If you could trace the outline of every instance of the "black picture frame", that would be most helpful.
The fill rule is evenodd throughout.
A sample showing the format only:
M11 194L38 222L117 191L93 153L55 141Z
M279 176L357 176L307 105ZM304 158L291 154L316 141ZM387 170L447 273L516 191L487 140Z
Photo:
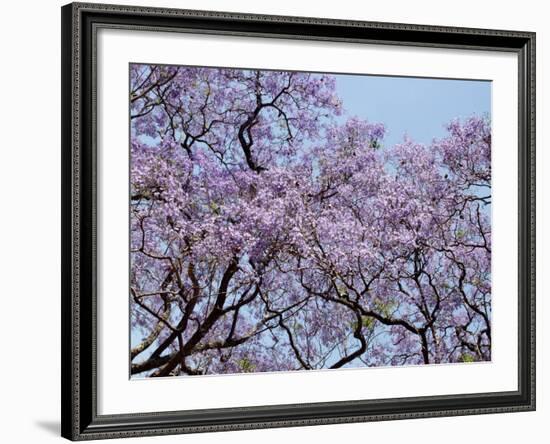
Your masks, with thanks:
M295 17L272 16L109 5L74 3L62 7L62 98L62 416L62 436L72 440L94 439L354 422L525 411L535 410L535 33L525 32ZM197 32L233 35L432 47L514 52L518 56L519 78L519 188L518 349L518 391L356 401L146 413L101 416L97 414L96 343L96 171L95 46L96 32L99 27L184 32Z

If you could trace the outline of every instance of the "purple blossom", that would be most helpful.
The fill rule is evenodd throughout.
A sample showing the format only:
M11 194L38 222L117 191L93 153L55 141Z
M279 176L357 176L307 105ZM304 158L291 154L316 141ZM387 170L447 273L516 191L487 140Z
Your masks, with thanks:
M177 67L132 64L131 74L131 274L132 374L142 376L231 373L371 366L482 361L491 359L491 134L489 118L477 117L450 122L447 136L426 146L409 140L394 146L384 146L385 125L347 116L335 91L335 76L293 72Z

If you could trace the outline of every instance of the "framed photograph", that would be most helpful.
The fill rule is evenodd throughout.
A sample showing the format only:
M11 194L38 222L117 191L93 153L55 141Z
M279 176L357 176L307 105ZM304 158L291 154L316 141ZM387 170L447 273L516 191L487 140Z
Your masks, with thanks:
M535 409L535 34L526 32L74 3L62 7L62 436L76 440L523 411Z

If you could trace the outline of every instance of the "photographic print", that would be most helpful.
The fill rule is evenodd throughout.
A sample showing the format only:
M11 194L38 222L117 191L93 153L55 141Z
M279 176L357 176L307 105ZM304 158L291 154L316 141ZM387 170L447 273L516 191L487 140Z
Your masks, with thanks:
M136 378L421 365L467 364L491 361L491 81L425 78L130 63L129 70L130 156L129 228L130 232L130 376Z

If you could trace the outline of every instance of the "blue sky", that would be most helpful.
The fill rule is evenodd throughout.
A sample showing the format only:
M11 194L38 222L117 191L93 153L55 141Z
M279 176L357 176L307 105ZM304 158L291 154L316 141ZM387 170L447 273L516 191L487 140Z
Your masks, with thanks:
M373 122L385 123L386 129L385 145L391 145L401 142L405 133L417 142L430 143L432 139L442 137L446 134L444 124L457 117L462 118L477 114L491 114L491 82L484 81L381 76L359 75L337 75L337 93L343 101L344 107L349 113Z

